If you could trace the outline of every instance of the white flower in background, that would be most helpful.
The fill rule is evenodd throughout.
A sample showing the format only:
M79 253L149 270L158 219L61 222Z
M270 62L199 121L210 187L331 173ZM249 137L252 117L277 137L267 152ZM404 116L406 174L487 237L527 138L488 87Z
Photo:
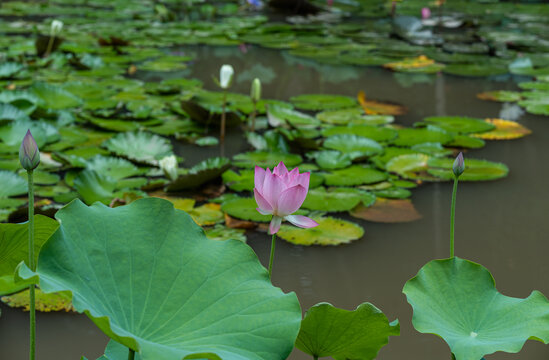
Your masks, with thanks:
M231 84L233 79L234 71L233 67L230 65L225 64L221 67L220 72L220 84L221 88L225 89L229 88Z
M178 177L178 163L176 158L174 154L170 156L165 157L159 161L159 165L162 170L167 177L172 181L175 181Z
M55 36L61 32L64 24L63 23L62 21L57 20L53 20L51 24L51 36Z

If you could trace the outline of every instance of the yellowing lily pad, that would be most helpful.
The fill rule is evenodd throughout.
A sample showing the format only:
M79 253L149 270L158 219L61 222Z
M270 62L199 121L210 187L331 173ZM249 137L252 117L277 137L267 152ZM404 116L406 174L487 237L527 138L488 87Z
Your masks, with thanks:
M357 224L344 220L331 217L313 218L318 222L319 226L306 229L299 228L289 225L282 225L280 230L277 234L280 238L297 245L324 245L337 245L349 243L362 237L364 233L363 228Z
M377 101L371 100L366 99L366 94L362 91L360 91L357 97L360 104L367 115L401 115L406 113L407 109L400 105L395 104L383 103Z
M532 133L532 131L520 124L516 122L502 119L486 119L485 121L494 125L495 129L490 131L478 134L471 134L470 136L486 140L508 140L515 139L523 137Z
M182 198L164 197L160 197L169 201L173 204L176 209L182 210L188 213L197 224L201 226L213 225L217 223L222 222L224 218L223 212L221 210L221 205L213 203L207 203L203 205L196 207L195 206L196 201L194 199Z
M36 289L35 294L35 298L36 310L42 312L63 311L70 312L74 311L72 304L72 297L70 292L62 292L46 294L39 289ZM2 297L1 300L7 305L14 308L23 308L24 311L29 311L30 307L29 290L27 289L18 293Z

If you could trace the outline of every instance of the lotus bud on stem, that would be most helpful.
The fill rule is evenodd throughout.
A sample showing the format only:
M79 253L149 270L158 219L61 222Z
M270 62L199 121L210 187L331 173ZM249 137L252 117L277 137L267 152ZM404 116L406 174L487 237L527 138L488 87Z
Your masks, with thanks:
M453 258L454 256L454 242L455 210L456 198L458 183L458 179L461 174L465 171L465 167L463 155L460 151L454 162L452 170L454 175L454 182L452 196L451 208L450 237L450 257Z
M221 67L220 72L219 86L224 90L222 109L221 125L220 136L220 142L222 143L224 142L226 125L226 113L227 95L227 91L231 86L234 74L234 70L232 66L226 64Z
M252 132L256 131L255 130L255 122L257 115L257 104L261 99L261 83L259 79L255 78L252 83L251 92L251 98L253 105L253 111L251 115L252 124L251 129Z
M21 144L19 152L19 159L22 166L27 172L28 178L28 252L29 256L28 261L28 266L32 271L36 271L34 251L34 200L33 177L33 172L40 162L40 154L37 144L30 131L28 130ZM29 285L29 293L30 301L29 305L30 321L30 349L29 356L30 360L35 360L36 346L35 289L35 284Z
M270 169L265 170L256 165L254 176L254 194L256 202L258 206L257 211L263 215L272 215L271 221L269 227L269 233L272 237L271 250L269 264L269 278L271 278L273 265L275 247L276 233L280 230L281 224L284 219L301 228L309 228L318 226L317 222L305 216L299 215L290 215L297 211L303 203L308 192L310 176L309 172L300 174L298 168L288 171L283 162L280 162L271 173Z
M58 20L53 20L50 27L50 35L48 43L46 52L45 52L44 56L47 57L51 54L53 47L55 38L61 31L63 27L63 22L62 22Z

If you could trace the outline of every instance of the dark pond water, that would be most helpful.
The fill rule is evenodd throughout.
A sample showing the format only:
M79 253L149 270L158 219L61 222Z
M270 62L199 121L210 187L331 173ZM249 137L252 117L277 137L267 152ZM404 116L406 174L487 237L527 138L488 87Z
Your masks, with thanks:
M401 336L391 338L389 345L381 350L378 359L389 360L451 359L446 344L435 335L418 334L411 325L412 310L401 291L404 283L431 259L448 257L448 244L451 183L425 185L413 190L413 202L424 218L413 223L385 224L362 222L366 232L363 239L341 247L301 247L278 241L272 282L286 291L296 291L304 309L324 300L342 308L353 309L362 302L371 302L384 311L390 319L399 318L401 325ZM549 250L548 191L549 166L546 160L549 147L549 122L547 118L524 115L519 121L534 132L524 139L501 142L489 142L485 148L468 152L465 156L505 162L511 170L507 178L493 182L461 184L458 192L456 226L456 255L481 263L492 272L500 292L508 296L527 297L534 288L549 295L547 250ZM285 100L294 95L305 93L323 93L355 96L359 90L364 90L369 98L397 102L408 107L409 112L395 121L407 125L431 115L465 115L477 117L498 117L503 108L502 104L476 100L475 93L498 89L514 89L516 79L505 77L497 79L399 75L377 68L329 66L290 57L274 51L252 48L245 53L236 48L194 48L180 50L197 54L197 60L185 74L203 79L206 88L215 89L211 78L223 63L231 63L237 72L234 90L248 94L250 81L256 76L263 78L264 97ZM93 360L101 354L108 339L83 315L50 313L38 315L38 360L61 360L78 359L82 354ZM0 305L2 316L0 323L0 359L25 359L28 314ZM520 354L494 354L486 359L519 359L540 360L549 358L549 347L529 340ZM265 264L268 258L269 240L266 234L250 234L249 243ZM227 156L246 148L239 133L233 133L226 150ZM180 148L189 164L219 153L215 148L204 154L189 153L185 145ZM309 358L296 350L290 358L295 360Z

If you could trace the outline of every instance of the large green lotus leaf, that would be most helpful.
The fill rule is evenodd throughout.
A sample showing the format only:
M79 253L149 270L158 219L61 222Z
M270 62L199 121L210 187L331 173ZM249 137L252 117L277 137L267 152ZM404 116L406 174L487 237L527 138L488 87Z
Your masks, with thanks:
M268 109L269 122L275 126L280 124L284 124L287 122L293 126L298 127L315 127L319 125L320 121L314 117L289 108L276 106L270 106Z
M141 174L143 172L132 163L126 160L119 158L98 155L86 161L86 168L90 170L94 171L102 175L110 177L116 180L120 180L129 177Z
M338 109L356 106L357 101L351 97L335 95L317 94L306 94L293 97L290 100L296 107L305 110L323 110Z
M304 229L289 225L282 225L277 235L281 238L291 243L298 245L337 245L349 243L362 237L364 233L364 229L358 224L348 221L331 217L314 217L314 219L319 225L315 227Z
M22 284L15 284L13 280L16 267L22 261L27 262L29 257L28 248L28 223L12 224L0 224L0 279L0 295L17 292L27 285ZM57 229L59 224L54 220L45 216L39 215L35 215L35 235L34 239L35 243L34 252L36 262L41 247Z
M385 180L389 177L387 173L369 167L358 165L354 165L346 169L334 170L329 173L324 174L325 182L327 185L340 186L351 186L377 183Z
M380 349L387 344L390 336L400 336L400 327L397 321L390 323L385 315L376 307L370 303L364 303L360 305L353 311L339 309L328 303L319 303L310 308L305 314L296 343L296 347L315 358L324 357L331 357L337 360L352 359L370 360L375 359Z
M113 153L122 156L139 163L154 165L158 165L158 161L163 158L168 156L173 155L171 143L165 138L152 134L144 132L127 132L125 133L121 133L104 142L103 146Z
M501 178L506 177L509 171L508 167L502 163L498 163L485 160L473 159L466 159L465 164L465 171L459 178L460 181L480 181L495 180ZM454 160L449 158L430 158L428 161L428 173L444 180L449 180L453 179L453 173L452 168Z
M344 134L348 134L355 135L371 139L377 141L381 142L388 141L394 139L397 135L397 131L391 128L365 125L352 125L344 127L343 126L326 128L322 130L322 135L326 137L334 135Z
M47 109L57 110L81 106L82 100L68 91L58 86L46 83L35 83L30 89L33 95L40 99L40 105Z
M417 276L407 282L403 290L414 311L412 323L418 332L436 334L446 341L457 360L477 360L488 354L500 351L518 353L529 338L549 343L549 302L541 292L535 291L526 299L507 297L497 291L493 277L487 269L480 265L470 261L455 257L450 259L434 260L428 263L418 272Z
M258 151L256 152L249 152L238 154L233 157L233 164L239 167L243 167L254 168L256 165L265 168L272 168L278 165L282 161L289 168L299 165L302 161L301 156L296 154L270 152Z
M478 133L493 130L495 126L480 119L466 117L452 116L441 116L439 117L428 117L424 119L425 122L433 124L447 131L461 134Z
M221 210L225 212L231 216L239 219L252 221L259 222L269 222L273 216L269 215L264 215L260 214L257 210L258 206L254 198L235 198L227 201L222 204Z
M415 145L422 143L438 143L445 144L451 141L453 137L445 131L441 129L426 127L428 128L404 128L398 130L398 137L392 143L397 146L402 146L407 147Z
M76 200L56 214L62 226L42 248L37 267L41 289L47 293L68 290L72 292L74 309L79 312L85 312L99 328L115 341L138 352L141 360L169 360L203 356L216 359L285 359L292 349L300 327L301 310L295 294L286 294L271 285L267 272L261 265L253 251L240 241L217 241L208 239L201 228L183 211L175 210L170 202L155 198L139 199L127 206L110 208L98 203L89 207ZM18 274L27 279L35 275L23 266Z
M14 173L9 171L0 171L0 198L22 195L27 193L28 189L27 180L22 178Z
M108 205L115 196L116 180L110 177L92 170L83 170L78 174L74 180L74 187L77 191L82 199L88 204L92 204L98 201Z
M355 135L344 134L342 135L334 135L329 137L324 141L323 146L328 149L337 150L348 155L353 159L364 157L372 156L383 152L383 146L374 140Z

